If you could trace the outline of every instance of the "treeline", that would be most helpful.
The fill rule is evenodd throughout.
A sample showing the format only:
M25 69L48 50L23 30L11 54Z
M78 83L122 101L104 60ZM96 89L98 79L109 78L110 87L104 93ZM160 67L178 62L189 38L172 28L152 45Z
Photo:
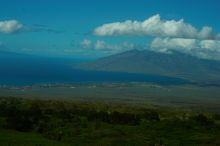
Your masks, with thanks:
M220 119L220 115L216 114L187 112L181 111L183 112L166 111L162 109L145 108L141 107L124 106L120 105L116 106L112 106L109 104L104 104L86 103L66 101L40 100L32 100L17 98L0 98L0 127L2 128L11 129L24 132L29 132L33 131L42 134L44 137L55 140L60 141L79 136L79 135L83 135L86 140L94 136L92 135L88 136L88 132L98 131L102 134L102 131L107 129L111 132L114 126L121 125L124 129L117 129L120 133L115 132L112 136L128 136L133 135L125 130L133 127L140 130L138 135L145 135L149 137L148 142L152 144L158 143L162 144L166 142L169 138L163 138L170 134L172 139L176 138L178 142L182 141L180 137L188 138L189 132L201 133L204 132L209 135L210 130L213 137L218 134L220 134L220 125L217 123ZM100 134L107 137L110 135ZM172 135L176 133L181 135Z
M9 128L15 129L19 131L30 131L37 128L40 133L43 129L42 125L50 120L55 118L61 120L65 123L67 123L75 120L79 120L80 118L84 118L90 122L105 122L111 124L119 124L136 125L140 124L140 120L160 121L159 115L155 110L150 110L142 109L138 111L134 111L133 113L129 112L121 112L116 109L109 109L111 108L101 109L93 104L75 103L70 103L63 101L41 100L31 100L15 98L1 98L0 103L0 116L6 118L7 126Z

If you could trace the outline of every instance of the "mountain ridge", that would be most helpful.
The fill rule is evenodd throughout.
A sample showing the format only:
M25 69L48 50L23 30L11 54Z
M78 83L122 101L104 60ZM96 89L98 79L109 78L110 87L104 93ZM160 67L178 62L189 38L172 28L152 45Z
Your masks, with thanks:
M95 61L90 62L77 65L76 68L79 68L85 70L107 71L112 72L121 72L136 73L151 74L182 78L197 82L205 82L220 83L220 78L219 76L220 72L220 61L203 59L182 53L176 51L170 54L160 53L147 50L131 50L122 53L102 58L98 59Z

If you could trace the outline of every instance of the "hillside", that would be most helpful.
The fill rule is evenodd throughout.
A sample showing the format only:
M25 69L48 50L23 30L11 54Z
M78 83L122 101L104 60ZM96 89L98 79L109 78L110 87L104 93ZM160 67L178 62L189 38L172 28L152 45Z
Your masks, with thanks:
M141 51L137 50L133 50L122 53L99 59L95 61L78 65L77 68L88 70L108 71L113 72L123 72L136 73L151 74L167 76L184 78L193 81L198 81L215 83L219 83L220 79L220 62L211 60L201 59L192 56L177 52L173 52L172 54L157 53L152 51L145 50Z

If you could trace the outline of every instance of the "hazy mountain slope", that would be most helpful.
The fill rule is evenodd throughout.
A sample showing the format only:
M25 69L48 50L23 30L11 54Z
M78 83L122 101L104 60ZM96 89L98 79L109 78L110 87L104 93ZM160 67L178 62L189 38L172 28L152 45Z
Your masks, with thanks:
M123 72L138 73L151 74L171 76L186 78L195 81L199 81L214 82L216 83L220 81L220 61L214 61L202 59L197 58L192 56L177 52L173 52L172 54L168 54L158 53L146 50L142 51L135 50L131 50L123 53L103 58L99 59L95 61L78 65L77 68L89 70L114 71L112 72Z

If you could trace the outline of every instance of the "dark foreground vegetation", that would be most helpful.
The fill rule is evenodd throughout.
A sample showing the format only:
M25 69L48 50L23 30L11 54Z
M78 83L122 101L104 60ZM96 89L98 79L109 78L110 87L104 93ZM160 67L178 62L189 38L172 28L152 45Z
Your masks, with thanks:
M155 108L145 107L141 107L116 104L105 104L90 102L54 101L56 100L32 100L17 98L0 98L0 145L3 146L74 146L80 145L111 146L111 145L118 146L185 146L191 145L218 146L220 145L220 115L215 113L201 113L183 110L171 109L159 107Z

